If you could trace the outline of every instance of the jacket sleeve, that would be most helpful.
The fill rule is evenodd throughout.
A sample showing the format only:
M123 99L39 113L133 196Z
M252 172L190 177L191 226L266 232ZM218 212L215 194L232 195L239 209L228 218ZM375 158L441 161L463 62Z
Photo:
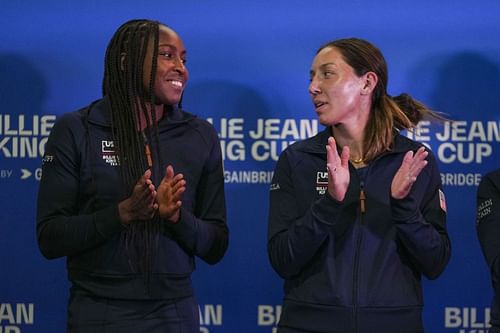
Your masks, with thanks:
M396 224L398 232L398 238L409 255L410 259L421 272L429 279L436 279L445 268L451 255L451 245L446 226L446 204L444 194L441 188L440 174L434 157L431 153L428 158L429 163L419 176L410 193L406 198L400 200L391 198L392 217Z
M80 214L80 200L79 193L80 181L81 149L86 146L85 139L85 130L77 113L72 113L61 116L52 129L45 147L45 152L43 160L42 172L37 201L37 236L38 244L43 255L49 259L73 255L98 245L108 238L124 228L119 220L117 205L113 205L99 210L91 214Z
M275 170L270 190L270 201L268 227L268 254L272 267L284 279L294 278L313 260L325 241L330 237L343 233L348 223L344 222L340 223L342 213L344 204L333 199L328 193L313 202L305 213L299 211L299 198L304 198L305 194L294 188L294 183L292 179L292 167L287 156L287 150L280 157Z
M208 151L210 151L208 159L205 164L202 176L196 190L196 197L194 211L192 212L181 207L180 221L175 224L168 224L168 228L174 233L178 242L187 250L194 255L198 256L209 264L214 264L220 261L226 252L228 245L229 231L226 222L226 214L224 185L223 166L220 143L216 131L211 127Z
M496 171L490 173L483 178L480 183L477 190L477 218L476 222L477 234L482 250L494 281L497 281L500 276L500 262L499 258L500 254L500 168Z

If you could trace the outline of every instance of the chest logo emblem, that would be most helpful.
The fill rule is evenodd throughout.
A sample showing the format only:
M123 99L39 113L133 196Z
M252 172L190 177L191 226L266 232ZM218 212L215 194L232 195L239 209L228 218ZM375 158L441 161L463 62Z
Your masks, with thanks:
M328 184L328 172L326 171L318 171L316 174L316 192L317 190L318 194L323 195L326 193Z
M114 141L110 140L102 140L101 143L101 148L102 158L105 162L107 164L111 166L118 166L119 164L119 157L116 152Z

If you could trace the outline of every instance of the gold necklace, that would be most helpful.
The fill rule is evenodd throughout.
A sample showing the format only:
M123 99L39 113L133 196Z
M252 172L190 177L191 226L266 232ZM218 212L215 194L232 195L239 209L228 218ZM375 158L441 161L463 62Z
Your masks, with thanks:
M351 159L352 163L356 164L360 164L364 163L364 162L363 158L360 158L356 159Z

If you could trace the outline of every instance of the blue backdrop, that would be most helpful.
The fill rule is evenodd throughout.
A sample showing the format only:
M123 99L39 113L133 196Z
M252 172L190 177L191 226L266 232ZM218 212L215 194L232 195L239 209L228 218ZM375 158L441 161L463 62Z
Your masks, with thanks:
M169 24L181 35L188 51L188 65L191 76L183 105L190 111L211 121L219 132L224 152L230 247L221 264L211 267L200 262L194 277L203 326L200 332L272 332L280 313L282 282L268 264L266 249L268 189L277 156L291 142L311 136L320 130L307 91L310 64L317 48L330 39L355 36L370 40L382 50L389 64L389 93L394 95L407 91L436 110L445 112L457 122L437 128L423 122L414 137L430 146L438 157L448 203L448 224L453 250L451 262L442 276L436 281L425 281L425 332L486 333L491 291L489 275L475 235L475 191L482 174L500 166L500 19L500 2L492 0L420 1L357 0L353 1L318 0L314 1L196 1L192 0L148 1L4 1L0 6L0 246L0 333L39 332L64 332L68 284L63 259L48 262L38 251L35 236L35 204L44 144L57 116L81 107L100 97L104 52L110 37L120 24L131 18L153 18Z

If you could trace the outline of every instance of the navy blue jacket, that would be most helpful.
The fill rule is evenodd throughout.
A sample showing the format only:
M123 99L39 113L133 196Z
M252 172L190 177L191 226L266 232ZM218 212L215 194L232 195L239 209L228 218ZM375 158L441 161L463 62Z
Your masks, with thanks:
M125 228L119 220L118 203L126 198L128 192L122 188L116 154L112 142L109 101L103 98L92 107L61 115L53 128L47 142L38 197L37 220L37 234L40 250L46 258L67 257L68 276L74 286L100 297L127 299L170 299L193 295L190 275L195 268L195 255L212 264L218 262L227 250L228 238L224 193L223 169L219 139L213 127L207 122L176 108L170 109L165 117L158 124L160 151L162 165L155 165L153 172L154 183L158 186L168 164L172 165L176 173L183 173L187 187L182 199L180 222L173 224L162 220L148 293L144 281L144 276L131 266L120 242Z
M383 154L369 164L364 183L355 168L350 164L350 182L344 201L338 202L327 193L326 148L329 128L314 137L291 145L280 156L271 185L268 239L268 253L273 267L284 280L284 302L279 326L306 332L320 332L405 333L423 331L421 315L422 305L421 274L433 280L443 271L450 257L450 243L445 224L444 198L440 194L440 176L434 157L429 153L428 164L419 176L407 198L400 200L391 199L390 188L394 175L400 166L404 155L409 150L417 150L420 145L400 135L396 135L393 150ZM362 187L366 195L364 214L360 213L360 195Z
M490 322L492 326L489 330L490 333L500 333L500 168L489 173L483 177L477 191L477 233L481 246L484 255L490 271L494 293L491 309L491 318Z

